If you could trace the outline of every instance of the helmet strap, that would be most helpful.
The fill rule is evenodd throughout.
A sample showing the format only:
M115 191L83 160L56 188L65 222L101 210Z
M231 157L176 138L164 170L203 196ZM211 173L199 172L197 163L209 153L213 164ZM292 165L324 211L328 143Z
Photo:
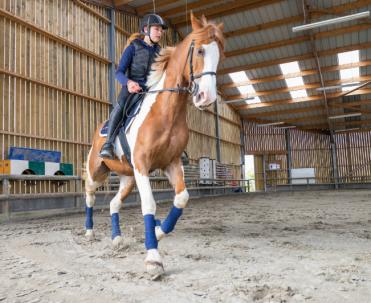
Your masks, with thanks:
M152 44L158 44L152 40L151 37L150 32L151 26L149 25L147 25L147 31L146 36L147 34Z

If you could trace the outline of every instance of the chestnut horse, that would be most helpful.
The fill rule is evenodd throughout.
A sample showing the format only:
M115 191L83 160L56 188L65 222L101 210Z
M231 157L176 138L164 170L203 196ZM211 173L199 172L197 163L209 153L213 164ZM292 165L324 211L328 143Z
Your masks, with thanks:
M126 133L131 153L131 166L127 161L118 138L115 141L115 154L118 158L113 160L99 158L99 152L105 140L99 133L102 125L96 130L87 160L86 197L86 237L94 239L92 216L96 189L103 184L111 170L119 175L120 181L119 191L110 203L110 211L112 223L112 238L114 246L118 246L123 242L119 224L119 212L124 200L132 190L136 182L140 196L142 213L144 217L145 233L145 246L147 250L147 255L145 260L146 270L153 276L160 276L163 272L163 265L158 249L158 241L173 230L177 221L187 204L189 197L185 184L181 155L187 144L189 135L186 120L187 101L188 93L192 93L194 105L201 110L215 102L217 97L216 80L216 72L219 60L224 54L223 24L216 25L208 22L204 16L199 20L191 14L192 32L181 42L175 47L163 49L152 66L152 70L146 85L150 88L143 101L141 108ZM164 222L157 227L155 218L156 206L149 179L149 173L156 169L162 169L176 191L173 206Z

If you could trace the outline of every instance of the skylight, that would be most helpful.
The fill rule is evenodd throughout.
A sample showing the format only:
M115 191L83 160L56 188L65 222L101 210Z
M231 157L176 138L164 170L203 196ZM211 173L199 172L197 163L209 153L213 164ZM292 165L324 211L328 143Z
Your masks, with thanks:
M351 51L340 53L338 55L338 59L339 65L342 65L351 63L355 63L359 62L359 50L354 50L356 51ZM360 75L359 67L355 67L357 68L352 68L344 69L340 70L340 79L358 78ZM355 86L346 86L342 87L342 91L347 91L353 89L357 87L357 85L353 85Z
M242 82L247 81L249 80L245 72L241 71L240 72L230 73L229 72L229 77L231 78L234 83L238 83ZM249 84L248 85L238 86L236 87L242 95L247 95L248 98L250 94L255 94L256 92L253 86L254 85ZM259 97L255 97L248 100L245 100L245 103L248 104L260 103L261 101Z
M300 71L298 61L294 61L294 62L285 63L280 65L281 70L284 76L285 75L295 73L299 73ZM296 77L292 78L285 78L287 86L288 87L304 86L304 82L302 77ZM293 99L307 97L307 93L305 89L300 89L302 90L294 90L290 91L291 96Z

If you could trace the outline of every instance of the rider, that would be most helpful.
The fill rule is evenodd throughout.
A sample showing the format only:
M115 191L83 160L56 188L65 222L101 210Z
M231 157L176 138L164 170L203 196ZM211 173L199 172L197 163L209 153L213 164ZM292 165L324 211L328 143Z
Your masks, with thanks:
M117 100L117 104L111 113L109 122L106 142L104 143L100 152L100 157L105 158L114 159L113 143L119 128L123 121L123 111L126 100L130 94L139 92L146 89L146 82L150 67L155 57L159 52L161 48L159 44L163 31L167 29L167 25L159 15L153 14L147 14L142 19L140 28L141 34L136 33L129 38L128 45L123 53L116 72L116 79L122 84L122 88ZM144 39L142 38L144 34Z

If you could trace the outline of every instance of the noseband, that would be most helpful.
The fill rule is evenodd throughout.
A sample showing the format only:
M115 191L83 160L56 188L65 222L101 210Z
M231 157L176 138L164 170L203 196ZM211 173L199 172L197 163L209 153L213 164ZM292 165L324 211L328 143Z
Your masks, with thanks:
M152 90L148 91L138 92L138 94L142 94L155 93L166 92L187 93L192 95L195 96L198 94L199 88L199 84L195 82L195 79L199 79L203 76L208 75L216 76L216 72L211 71L207 71L202 73L196 74L193 73L193 54L195 45L195 41L193 39L192 41L189 48L187 56L187 60L189 57L189 66L190 72L189 79L190 77L189 85L186 87L180 87L178 84L176 88L167 88L156 90Z

